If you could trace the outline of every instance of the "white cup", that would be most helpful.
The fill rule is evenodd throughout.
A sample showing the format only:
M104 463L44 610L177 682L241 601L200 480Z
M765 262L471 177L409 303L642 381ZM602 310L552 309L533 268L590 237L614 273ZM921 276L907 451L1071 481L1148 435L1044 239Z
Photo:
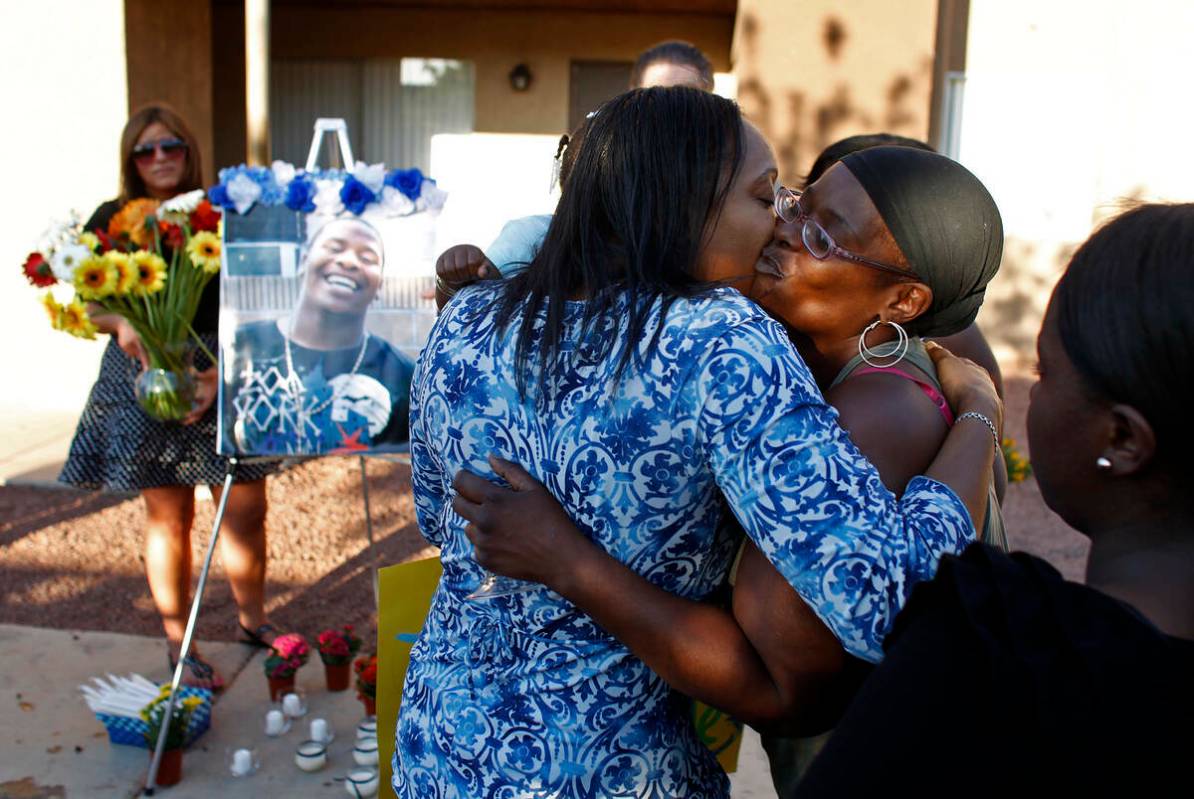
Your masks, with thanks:
M350 770L346 775L345 782L345 788L349 795L358 799L367 799L376 795L378 790L378 774L375 770L367 768Z
M356 732L357 739L372 738L376 739L377 735L377 723L375 718L370 717L362 721L357 725Z
M302 742L296 751L295 760L297 766L304 771L311 772L317 771L323 768L327 761L327 747L323 742L311 740Z
M374 738L364 738L358 739L352 751L352 757L357 764L363 766L376 766L379 760L378 749L378 741Z

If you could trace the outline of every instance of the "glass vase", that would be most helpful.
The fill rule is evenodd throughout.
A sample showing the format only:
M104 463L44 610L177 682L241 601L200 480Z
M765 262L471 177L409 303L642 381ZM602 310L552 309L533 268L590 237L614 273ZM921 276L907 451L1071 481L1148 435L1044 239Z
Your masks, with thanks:
M165 422L176 422L186 418L194 406L196 387L195 372L193 366L195 348L189 344L163 346L148 353L148 365L143 368L134 381L134 393L141 408L152 418Z

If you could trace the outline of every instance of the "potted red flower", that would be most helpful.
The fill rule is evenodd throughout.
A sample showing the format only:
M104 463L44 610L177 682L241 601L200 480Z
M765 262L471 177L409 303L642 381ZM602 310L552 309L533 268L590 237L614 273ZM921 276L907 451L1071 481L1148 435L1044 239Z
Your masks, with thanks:
M346 691L349 686L349 671L352 660L361 647L363 641L354 634L352 625L345 625L339 629L326 629L318 635L318 650L325 667L326 686L329 692Z
M358 697L364 705L367 716L376 716L377 654L371 654L360 658L354 664Z
M293 692L295 684L295 675L298 669L307 662L309 655L309 646L304 637L296 633L289 633L277 637L272 644L270 654L265 658L264 669L269 685L271 701L277 701L286 693Z

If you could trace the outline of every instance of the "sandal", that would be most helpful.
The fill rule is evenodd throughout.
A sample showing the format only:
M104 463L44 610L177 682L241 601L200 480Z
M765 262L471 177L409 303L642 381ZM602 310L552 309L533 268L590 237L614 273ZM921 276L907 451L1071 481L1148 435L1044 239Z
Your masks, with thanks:
M268 649L272 649L272 642L281 635L280 631L269 622L264 623L256 628L254 631L237 622L243 634L241 642L257 648Z
M193 687L210 689L214 695L224 691L225 683L223 679L215 670L213 666L196 654L192 654L183 659L183 663L186 668L183 675L182 684ZM172 654L168 653L168 660L172 676L177 666L177 662Z

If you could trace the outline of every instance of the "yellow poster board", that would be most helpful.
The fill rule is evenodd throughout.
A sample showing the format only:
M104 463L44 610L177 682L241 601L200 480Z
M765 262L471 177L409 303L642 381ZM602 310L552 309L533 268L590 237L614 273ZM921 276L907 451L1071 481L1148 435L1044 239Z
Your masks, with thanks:
M438 556L379 569L379 580L377 721L381 786L390 786L395 727L401 701L401 693L412 647L422 627L441 573ZM693 702L693 722L699 737L712 750L727 773L736 772L742 729L741 724L720 711L699 702Z

